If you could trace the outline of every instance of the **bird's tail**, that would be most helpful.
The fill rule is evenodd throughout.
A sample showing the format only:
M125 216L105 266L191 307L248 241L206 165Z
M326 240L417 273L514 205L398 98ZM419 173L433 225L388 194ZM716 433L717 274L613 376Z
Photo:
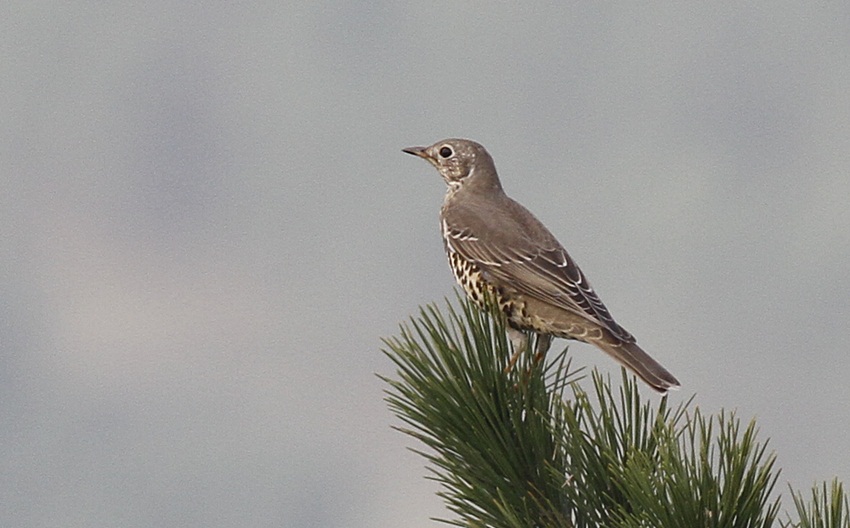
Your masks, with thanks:
M634 342L614 342L606 340L604 341L594 341L593 343L620 363L631 370L655 390L665 394L668 390L680 388L680 384L674 376L661 365L646 353Z

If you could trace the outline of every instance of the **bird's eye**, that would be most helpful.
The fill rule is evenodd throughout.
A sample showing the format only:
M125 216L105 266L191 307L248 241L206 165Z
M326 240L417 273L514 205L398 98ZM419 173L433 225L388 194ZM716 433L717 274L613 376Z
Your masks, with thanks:
M453 152L451 148L447 146L443 146L439 151L439 155L443 158L448 158L452 156Z

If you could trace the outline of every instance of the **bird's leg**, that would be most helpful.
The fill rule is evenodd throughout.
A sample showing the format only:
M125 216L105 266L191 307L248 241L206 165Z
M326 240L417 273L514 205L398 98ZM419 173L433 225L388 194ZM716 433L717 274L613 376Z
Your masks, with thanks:
M517 361L522 352L526 350L528 346L528 336L524 331L514 328L508 327L507 331L509 339L510 339L513 345L514 352L510 359L508 364L504 370L505 373L510 372Z
M546 353L549 349L551 345L553 339L552 335L548 334L537 334L537 338L535 354L534 361L535 364L539 362L544 358Z

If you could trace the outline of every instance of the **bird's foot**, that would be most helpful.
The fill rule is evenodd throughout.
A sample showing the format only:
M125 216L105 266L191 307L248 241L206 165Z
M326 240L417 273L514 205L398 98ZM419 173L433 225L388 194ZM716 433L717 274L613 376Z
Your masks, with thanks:
M512 343L514 352L504 370L505 373L509 373L513 368L520 356L528 347L529 342L527 334L520 330L509 327L507 331L509 339Z
M504 368L504 373L510 373L522 353L522 349L520 349L515 351L509 360L508 365Z

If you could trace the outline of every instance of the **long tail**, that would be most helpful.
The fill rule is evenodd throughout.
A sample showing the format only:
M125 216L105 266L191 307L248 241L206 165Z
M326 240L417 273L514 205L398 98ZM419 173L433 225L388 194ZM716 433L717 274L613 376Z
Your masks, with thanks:
M668 371L639 347L636 343L618 342L614 343L600 340L591 342L623 365L631 370L655 390L664 393L671 389L676 389L680 387L678 380Z

